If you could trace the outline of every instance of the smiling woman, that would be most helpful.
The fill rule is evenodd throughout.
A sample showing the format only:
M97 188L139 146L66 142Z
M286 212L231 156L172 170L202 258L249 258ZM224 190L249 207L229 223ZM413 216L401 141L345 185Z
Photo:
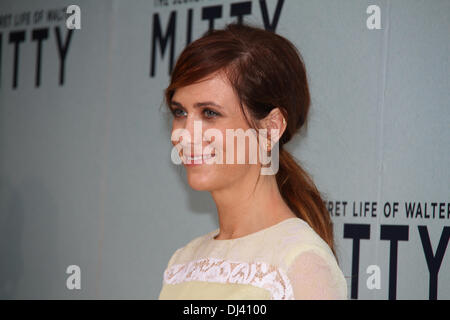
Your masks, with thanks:
M299 52L290 41L274 33L250 25L232 23L222 30L211 30L185 48L179 57L172 73L170 84L165 91L166 102L172 114L172 141L186 169L188 183L195 190L209 191L216 205L219 219L219 228L191 241L173 254L165 270L160 299L347 299L347 286L334 254L333 225L320 193L309 176L283 147L305 123L310 105L310 99L306 71ZM252 161L255 150L244 145L244 162L238 162L238 147L234 142L234 137L227 134L230 130L237 132L249 132L270 131L266 141L258 134L246 136L258 144L260 150L267 149L271 155L279 153L279 169L271 175L261 174L265 163L258 152L256 163ZM205 160L231 158L231 163ZM198 124L205 129L203 135L195 132ZM207 132L214 132L214 142Z

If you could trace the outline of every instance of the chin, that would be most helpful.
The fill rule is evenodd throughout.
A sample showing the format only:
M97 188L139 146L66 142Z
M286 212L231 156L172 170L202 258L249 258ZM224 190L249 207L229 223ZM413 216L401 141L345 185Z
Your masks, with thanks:
M187 175L187 179L188 183L192 189L199 191L211 191L214 187L214 182L211 178L206 175L192 173L188 173Z

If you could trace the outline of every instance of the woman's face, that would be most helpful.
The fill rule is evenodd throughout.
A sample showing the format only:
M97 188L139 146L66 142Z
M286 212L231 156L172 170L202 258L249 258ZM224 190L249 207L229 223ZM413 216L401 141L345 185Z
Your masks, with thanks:
M254 157L254 149L249 149L249 139L227 139L227 129L241 129L245 131L250 128L240 107L238 98L224 76L218 73L203 81L177 89L173 95L170 107L173 114L172 131L172 142L179 150L179 154L186 169L188 182L191 187L196 190L214 191L232 186L236 183L242 182L245 177L260 172L257 162L249 161L250 151ZM238 148L243 158L238 162ZM238 136L240 131L234 131ZM185 132L180 136L179 132ZM214 104L204 104L209 102Z

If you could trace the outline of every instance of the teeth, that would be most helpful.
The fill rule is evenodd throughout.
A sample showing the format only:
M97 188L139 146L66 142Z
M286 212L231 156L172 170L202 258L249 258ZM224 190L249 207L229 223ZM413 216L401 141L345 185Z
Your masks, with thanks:
M211 155L197 156L193 157L189 156L185 156L185 158L186 160L191 162L194 161L198 161L203 159L205 159L203 160L208 159L214 156L214 155L209 154Z

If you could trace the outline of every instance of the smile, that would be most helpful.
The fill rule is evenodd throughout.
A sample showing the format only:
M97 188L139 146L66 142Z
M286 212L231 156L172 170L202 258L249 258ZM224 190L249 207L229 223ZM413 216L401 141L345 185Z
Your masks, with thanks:
M215 154L209 154L207 155L203 155L191 157L192 156L187 156L183 155L182 157L183 159L183 163L187 165L198 165L203 164L204 161L215 157Z

